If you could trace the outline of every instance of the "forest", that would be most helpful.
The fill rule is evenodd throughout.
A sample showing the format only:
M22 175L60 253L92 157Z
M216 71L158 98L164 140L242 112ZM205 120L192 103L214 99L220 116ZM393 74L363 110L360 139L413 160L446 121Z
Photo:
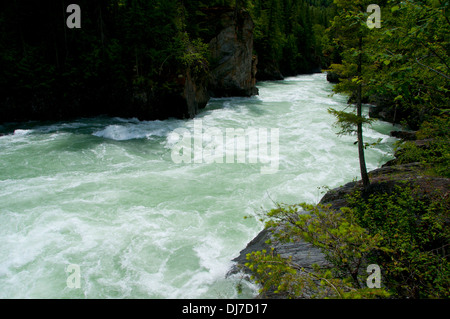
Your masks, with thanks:
M191 1L172 0L168 1L116 0L80 1L82 28L70 29L66 25L68 1L51 0L40 2L25 0L1 3L0 16L1 37L0 42L0 117L2 122L39 119L59 119L98 115L136 116L145 119L165 118L178 114L169 110L172 106L154 110L160 103L133 103L133 95L147 89L157 98L176 94L177 75L188 67L195 65L197 70L207 74L213 62L209 56L208 43L217 32L211 25L208 8L228 7L249 12L254 22L253 49L258 61L256 80L275 80L288 76L330 69L332 74L340 74L342 78L350 78L356 71L357 44L352 42L360 31L363 39L362 70L363 77L362 100L380 106L377 110L388 114L388 119L398 123L405 121L414 129L418 128L428 115L446 113L448 104L449 59L448 50L449 15L446 1L408 1L400 5L393 1L380 1L382 25L379 29L355 28L355 22L364 25L367 18L368 1L283 0ZM347 80L338 84L339 92L355 92Z
M211 8L229 8L237 13L243 10L250 12L254 22L254 50L259 62L259 79L274 79L320 69L326 65L322 52L323 34L333 13L329 1L279 1L269 0L245 1L122 0L77 1L81 14L80 28L67 28L66 21L70 15L67 11L70 2L63 0L32 1L18 0L11 2L2 2L0 10L0 67L2 71L0 75L0 121L47 120L58 120L86 116L104 115L130 117L137 117L141 119L162 119L173 116L180 117L177 107L177 76L195 65L196 71L207 75L212 62L208 55L208 42L218 33L208 17ZM151 96L148 103L136 103L136 96L144 92Z

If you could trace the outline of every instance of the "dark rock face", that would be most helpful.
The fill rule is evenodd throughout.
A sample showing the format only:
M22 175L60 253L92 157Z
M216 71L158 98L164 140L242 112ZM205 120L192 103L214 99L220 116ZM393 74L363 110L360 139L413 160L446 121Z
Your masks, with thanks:
M331 205L331 208L336 210L346 206L347 204L346 199L345 201L345 196L351 193L354 189L357 184L356 182L350 182L345 185L331 190L326 193L322 198L320 202L320 204L325 205Z
M375 105L377 106L371 106L369 110L369 116L372 118L376 118L385 121L393 123L397 123L399 122L398 117L395 111L395 109L393 109L391 105L387 105L383 103L379 103ZM375 101L376 104L379 101Z
M292 262L304 268L309 271L313 270L313 264L317 264L321 267L325 267L329 264L324 255L320 250L309 243L301 241L294 243L281 243L274 240L271 231L267 229L264 229L248 244L246 248L241 251L238 257L233 260L236 263L226 276L228 276L242 271L248 275L251 274L250 270L243 265L247 262L246 255L253 252L264 250L270 251L271 248L274 248L274 253L277 254L284 258L288 258L292 255ZM285 297L281 294L279 294L269 291L264 294L258 296L258 298L271 299L281 299ZM265 242L271 238L272 241L270 245Z
M286 243L282 243L275 241L270 230L264 229L249 243L245 249L240 252L240 255L233 260L239 264L245 264L246 260L246 255L254 251L259 251L264 249L269 250L274 247L276 254L280 254L284 258L293 257L292 262L300 265L306 269L312 269L312 264L317 264L321 266L324 266L328 264L320 250L307 242ZM270 245L265 242L270 239L272 241Z
M401 108L397 108L394 102L392 97L376 96L370 96L366 103L374 105L369 108L369 116L372 118L376 118L388 122L396 124L401 122L406 121L407 125L413 130L418 130L420 126L424 119L424 114L419 110L404 110Z
M410 141L415 140L417 139L416 132L397 131L393 131L389 134L393 137L399 138L403 140Z
M263 229L252 241L250 241L247 245L240 253L238 257L232 260L238 264L232 268L228 274L232 274L238 272L241 267L246 263L246 255L253 252L265 250L270 250L270 246L265 242L271 238L271 233L267 229ZM243 268L245 270L249 270L244 268Z
M175 82L177 83L177 92L175 96L159 97L151 101L153 109L159 109L158 113L165 117L194 118L200 110L206 106L211 97L240 96L250 96L258 94L256 86L257 59L253 54L253 34L254 24L249 14L244 11L237 13L229 8L213 8L207 13L207 18L214 27L212 28L217 35L212 38L209 43L210 53L210 64L209 71L202 74L196 74L189 68L179 75Z
M257 76L257 80L260 81L272 81L283 80L284 78L283 74L281 72L275 62L265 62L264 65L259 68Z
M182 118L194 118L201 109L205 107L211 97L243 96L247 97L259 94L256 87L257 57L253 55L253 37L254 23L249 13L243 10L238 12L229 7L205 8L205 19L210 29L210 34L203 41L209 44L210 52L209 67L205 67L199 74L192 69L179 65L168 67L158 74L160 83L154 85L144 84L130 84L126 89L113 91L89 90L82 96L88 96L93 98L81 100L79 94L70 95L62 101L57 100L52 94L33 97L30 102L31 106L24 119L52 119L73 118L81 116L94 116L98 114L107 114L111 116L130 117L136 117L142 120L163 120L171 117ZM0 111L0 116L4 113L13 114L21 101L7 98ZM67 106L60 109L61 103ZM99 99L105 103L96 103ZM23 120L20 116L16 120Z
M279 254L284 258L288 258L292 255L292 262L308 270L313 271L313 264L317 264L323 268L329 264L322 252L311 244L303 241L292 243L282 243L275 240L270 229L264 229L250 242L248 244L233 261L236 263L229 272L227 276L237 273L241 270L245 273L250 274L250 270L244 266L247 261L246 255L253 252L265 250L270 251L271 248L274 248L274 253ZM269 292L269 294L261 297L268 298L280 298L282 296ZM271 243L270 245L265 242L270 239Z
M217 13L217 20L221 27L221 31L209 43L211 55L211 70L208 88L210 94L214 97L237 96L250 96L258 94L256 86L256 68L257 60L253 53L253 34L254 24L248 12L242 11L237 14L233 10L223 11Z
M337 73L328 71L327 74L327 81L331 83L339 83L340 81L339 75Z
M192 75L190 68L186 72L184 88L183 97L186 102L187 108L187 112L190 118L192 118L197 114L199 110L204 108L207 104L210 98L210 97L207 91L206 80L203 78L198 78Z

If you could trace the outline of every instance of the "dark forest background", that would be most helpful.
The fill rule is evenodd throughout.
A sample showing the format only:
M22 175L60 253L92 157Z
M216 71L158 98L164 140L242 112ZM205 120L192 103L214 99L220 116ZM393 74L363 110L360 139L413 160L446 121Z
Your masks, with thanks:
M165 109L149 112L143 108L156 108L158 103L143 106L131 104L133 94L143 87L150 87L156 96L166 96L175 93L176 76L192 59L210 62L204 47L218 31L212 26L205 9L217 7L229 7L250 12L255 23L254 36L254 49L259 61L259 80L276 79L289 75L320 70L328 62L323 53L323 38L333 13L330 1L257 0L253 1L114 0L76 1L81 9L81 29L69 29L66 25L66 20L70 15L66 10L71 1L59 0L34 1L30 0L16 0L0 3L0 104L0 122L44 119L57 120L83 116L108 115L129 117L133 116L149 119L170 117L172 105L167 105ZM186 49L192 47L199 48L193 55Z

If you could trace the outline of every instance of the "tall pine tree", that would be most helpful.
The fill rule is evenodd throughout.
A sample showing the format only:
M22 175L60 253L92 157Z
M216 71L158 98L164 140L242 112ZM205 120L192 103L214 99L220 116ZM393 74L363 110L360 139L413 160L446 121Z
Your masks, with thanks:
M356 109L352 112L340 111L331 108L329 111L337 117L337 123L341 128L340 134L352 134L356 133L357 137L358 153L361 177L364 189L368 187L370 183L365 160L365 145L363 137L363 124L370 123L372 120L365 117L362 113L362 92L364 84L368 82L365 64L370 59L364 44L365 40L369 35L370 30L367 25L367 15L366 10L371 1L365 0L334 0L337 7L337 14L335 17L331 28L335 30L335 40L343 50L342 55L344 60L342 65L332 65L331 70L339 74L342 80L339 84L335 86L335 92L352 92L355 102Z

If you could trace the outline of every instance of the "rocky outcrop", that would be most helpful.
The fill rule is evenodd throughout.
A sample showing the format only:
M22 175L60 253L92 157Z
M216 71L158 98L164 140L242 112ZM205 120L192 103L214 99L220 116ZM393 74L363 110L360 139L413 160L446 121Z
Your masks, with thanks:
M300 265L306 269L312 270L312 265L317 264L321 266L328 264L321 250L306 242L286 243L282 243L275 240L270 229L264 229L250 242L247 245L233 261L237 264L230 270L229 274L235 273L240 270L248 271L249 270L242 266L247 262L246 255L256 251L266 250L268 251L272 248L274 248L274 253L279 254L284 258L292 257L292 262L296 264ZM268 240L272 241L270 245L266 243Z
M191 119L202 109L206 106L210 98L207 89L207 83L204 77L200 77L193 76L191 71L189 68L186 72L184 84L183 98L186 102L187 109L187 113Z
M172 85L169 89L157 86L153 87L146 86L135 88L132 99L132 105L130 114L124 114L123 117L137 117L142 120L165 119L172 117L179 118L192 118L196 116L201 109L205 107L210 99L207 89L207 74L197 74L190 69L192 68L187 68L183 70L180 70L178 75L174 74L166 75L171 78L166 81Z
M258 94L256 86L257 59L253 54L253 32L254 24L249 14L245 11L236 12L233 8L218 7L205 9L205 17L207 24L211 26L211 32L215 35L210 39L203 40L209 42L210 56L210 63L208 71L198 73L188 68L177 76L173 75L172 81L176 83L175 92L150 95L154 98L149 102L158 115L163 117L194 118L199 111L206 106L211 97L240 96L250 96ZM149 100L144 93L140 92L134 97L146 104Z
M401 107L397 107L394 101L394 96L387 96L374 95L367 97L367 103L372 105L369 109L369 116L372 118L376 118L388 122L395 124L406 122L409 128L413 130L418 130L421 124L424 120L424 113L419 109L405 109Z
M339 76L336 72L328 71L327 72L327 81L331 83L335 83L336 84L340 82L340 78Z
M227 276L243 271L248 276L252 275L250 271L244 264L247 262L246 255L253 252L265 250L269 251L274 248L274 254L280 254L281 257L286 258L292 257L292 262L304 268L309 271L313 271L313 264L316 264L322 267L329 265L329 263L322 252L311 244L306 242L282 243L275 240L271 230L267 229L263 229L240 253L239 256L234 259L235 264L228 273ZM268 291L262 295L259 295L258 298L271 299L280 299L285 297L281 294L277 294L272 291ZM270 245L265 242L271 239L271 243Z
M202 39L209 47L209 66L204 67L201 72L195 72L193 68L171 67L165 63L167 71L160 74L160 80L169 86L151 88L147 86L135 87L132 98L132 113L124 116L136 116L142 119L164 119L172 117L181 118L193 118L206 106L211 97L250 96L258 94L256 86L257 57L253 55L253 37L254 23L249 13L243 10L238 11L230 7L210 7L203 9L204 18L203 25L208 26L209 31L207 36Z
M211 97L242 96L250 96L258 94L256 86L256 68L257 60L253 53L253 37L254 23L249 13L245 11L236 12L231 8L222 8L219 10L211 10L210 14L219 27L220 31L209 43L211 56L210 75L208 89Z
M282 80L285 78L284 77L276 63L272 61L273 62L267 62L261 65L260 66L258 70L257 79L259 81L273 81Z
M434 196L448 196L448 192L450 188L450 178L431 176L426 175L424 168L421 163L409 163L404 165L384 166L374 170L369 173L371 181L370 187L364 190L361 181L355 182L351 182L343 186L328 191L321 199L320 204L327 205L331 205L331 209L339 209L348 205L345 197L356 189L360 189L362 193L363 198L367 198L373 194L377 194L384 193L389 194L393 192L397 186L403 187L407 184L418 187L418 196L430 198ZM312 269L312 264L317 264L322 267L329 264L321 250L308 243L303 241L292 243L282 243L275 241L270 230L264 229L247 245L233 261L237 264L229 271L229 275L242 270L246 273L250 273L250 270L245 267L246 259L246 255L255 251L260 251L264 249L268 251L273 247L275 253L280 255L285 258L292 257L292 262L308 270ZM257 296L261 298L282 298L284 297L269 290L268 294ZM269 244L265 243L270 239L272 242Z
M410 141L417 140L417 132L399 131L391 131L390 134L393 138L394 137L407 141Z

